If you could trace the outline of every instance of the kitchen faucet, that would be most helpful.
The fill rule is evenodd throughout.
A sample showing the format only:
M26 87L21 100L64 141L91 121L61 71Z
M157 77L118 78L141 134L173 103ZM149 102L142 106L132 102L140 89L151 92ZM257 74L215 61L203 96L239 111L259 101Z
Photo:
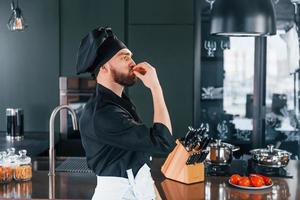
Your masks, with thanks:
M75 111L69 106L67 105L60 105L55 108L51 114L50 120L49 123L49 142L50 140L49 147L49 171L48 175L51 176L55 176L55 144L54 129L54 125L55 117L58 112L63 109L67 109L70 113L72 118L73 129L78 131L77 118Z

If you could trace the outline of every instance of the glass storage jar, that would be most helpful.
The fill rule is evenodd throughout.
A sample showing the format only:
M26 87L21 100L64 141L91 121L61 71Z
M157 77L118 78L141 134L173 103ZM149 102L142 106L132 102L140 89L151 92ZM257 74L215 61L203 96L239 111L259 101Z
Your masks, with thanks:
M9 163L10 168L11 166L13 176L14 178L15 170L15 169L18 165L18 160L17 162L18 155L15 154L15 148L8 148L7 151L7 159Z
M1 151L0 154L0 183L8 183L12 181L13 175L13 171L11 167L8 158L7 160L7 155L5 151Z
M14 176L15 180L20 181L26 181L31 180L32 176L32 169L31 158L26 155L27 153L27 151L25 150L20 150L19 153L18 160L17 158L18 165L15 169L15 172Z

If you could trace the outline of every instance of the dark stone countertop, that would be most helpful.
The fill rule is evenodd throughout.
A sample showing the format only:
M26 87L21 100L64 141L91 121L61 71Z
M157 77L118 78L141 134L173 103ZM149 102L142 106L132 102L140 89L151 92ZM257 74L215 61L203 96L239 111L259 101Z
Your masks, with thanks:
M179 200L200 199L251 199L255 200L262 199L300 199L300 161L291 160L287 168L287 169L293 176L293 178L279 178L273 177L274 186L270 189L255 191L243 190L231 187L227 182L229 177L221 176L206 176L204 182L188 185L167 179L166 180L160 171L160 168L164 161L164 159L154 157L151 171L157 187L163 199ZM71 173L57 172L55 178L55 198L60 199L91 199L96 185L96 179L95 175L86 173ZM4 184L0 185L0 198L21 198L44 199L49 199L49 186L48 171L34 171L32 180L28 182Z
M16 150L17 155L18 151L22 149L26 149L27 151L27 155L31 157L35 157L49 149L49 133L47 132L25 132L24 135L24 139L19 141L8 141L6 138L6 133L4 132L0 132L0 151L4 151L9 148L14 147ZM58 141L58 139L56 139L56 144Z

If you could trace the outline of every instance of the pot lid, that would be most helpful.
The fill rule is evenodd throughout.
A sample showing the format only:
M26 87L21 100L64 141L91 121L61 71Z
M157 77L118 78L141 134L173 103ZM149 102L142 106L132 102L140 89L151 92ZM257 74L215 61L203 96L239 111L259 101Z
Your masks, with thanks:
M291 153L287 151L279 149L275 149L274 146L275 145L267 145L267 148L255 149L251 150L250 153L254 155L259 155L270 156L274 155L274 156L291 155Z
M232 150L232 151L236 151L239 150L239 147L232 145L228 143L221 142L221 140L217 139L215 142L210 144L210 147L219 148L228 148Z

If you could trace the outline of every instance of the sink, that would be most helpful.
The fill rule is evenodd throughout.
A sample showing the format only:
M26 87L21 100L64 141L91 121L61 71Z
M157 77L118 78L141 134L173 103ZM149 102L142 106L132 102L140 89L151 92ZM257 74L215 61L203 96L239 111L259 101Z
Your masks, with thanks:
M88 169L88 168L85 157L65 157L61 158L57 157L56 161L55 170L56 172L60 172L79 173L93 173L92 170ZM49 169L49 161L48 157L39 157L33 161L33 170L38 171L48 171Z
M56 172L62 172L79 173L93 173L92 170L88 169L87 163L86 162L86 158L84 157L72 157L68 158L59 165L56 168Z

